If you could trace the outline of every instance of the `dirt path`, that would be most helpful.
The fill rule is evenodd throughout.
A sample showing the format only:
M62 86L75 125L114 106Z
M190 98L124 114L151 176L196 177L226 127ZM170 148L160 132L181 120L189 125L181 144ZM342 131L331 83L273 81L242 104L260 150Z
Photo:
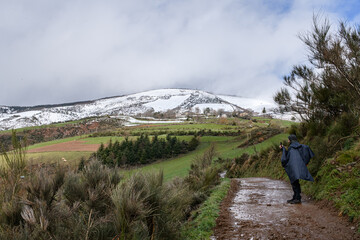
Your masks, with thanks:
M345 218L340 217L334 212L317 204L307 199L303 195L303 203L295 205L287 204L286 200L292 198L292 191L291 187L288 183L281 181L262 178L247 178L243 179L233 179L228 197L223 202L219 218L217 220L217 225L214 231L213 240L248 239L320 239L360 239L360 235L356 233L356 226L347 222Z

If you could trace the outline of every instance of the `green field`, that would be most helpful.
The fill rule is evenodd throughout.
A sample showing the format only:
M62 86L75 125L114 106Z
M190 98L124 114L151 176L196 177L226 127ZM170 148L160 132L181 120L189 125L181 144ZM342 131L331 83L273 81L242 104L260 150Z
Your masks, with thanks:
M239 119L227 119L225 124L216 123L216 119L206 120L210 123L193 123L173 124L142 126L127 128L123 128L129 130L130 128L132 133L151 133L163 131L167 132L182 131L201 131L199 130L224 131L241 132L240 136L202 136L200 139L200 145L195 151L169 159L156 162L152 164L136 169L141 171L164 170L165 181L175 177L183 177L188 173L191 163L197 155L201 155L213 142L218 153L218 157L231 159L240 156L244 153L253 154L267 148L273 144L277 144L287 138L285 134L279 134L256 145L245 148L238 148L246 139L246 129L254 129L275 124L282 127L288 126L291 122L271 119L257 118L256 122ZM68 164L72 166L76 166L82 158L88 159L92 152L80 152L56 152L28 153L27 157L32 164L61 162L61 164ZM117 136L95 137L90 137L87 135L79 136L41 143L29 146L29 150L60 143L63 143L76 140L82 141L86 144L106 144L110 141L123 141L126 137ZM194 136L188 135L176 136L181 140L189 141ZM128 174L136 170L122 170L123 173ZM166 133L158 136L160 138L166 138ZM129 136L130 141L138 137L136 136ZM236 121L235 125L230 124L234 121ZM63 159L67 160L65 163Z
M81 158L83 158L88 159L90 156L92 152L45 152L41 153L27 153L27 159L31 165L42 164L47 164L58 163L68 165L73 167L77 167L80 162ZM65 162L62 160L64 159L68 160Z
M164 172L164 176L166 180L170 179L176 176L181 177L186 175L190 167L191 163L196 156L201 154L209 147L211 143L214 143L219 157L226 158L234 158L239 156L244 152L251 154L255 153L255 149L258 152L270 146L286 139L287 134L279 134L259 144L245 148L237 148L244 140L240 140L239 137L215 136L207 136L201 137L201 144L195 151L171 159L158 162L139 168L143 171L160 170L161 168ZM88 158L92 152L46 152L44 153L28 153L28 159L34 163L45 163L62 162L62 158L68 160L66 164L75 165L80 161L81 157ZM77 138L92 143L108 142L110 139L115 140L122 140L122 138L114 137L102 137L98 138ZM192 136L180 136L179 139L185 140L189 140ZM53 141L53 143L66 142L64 141ZM74 138L70 139L74 141Z
M218 153L218 157L227 158L233 158L241 156L242 153L255 154L255 148L258 152L282 141L287 138L287 134L279 134L261 143L245 148L237 148L243 141L237 139L237 137L202 137L200 146L194 151L188 154L168 160L155 163L140 168L135 171L144 171L163 170L164 174L164 179L169 180L175 177L182 177L186 176L190 168L191 163L197 155L203 154L208 147L210 147L211 143L214 143ZM134 171L135 170L131 170L130 173Z

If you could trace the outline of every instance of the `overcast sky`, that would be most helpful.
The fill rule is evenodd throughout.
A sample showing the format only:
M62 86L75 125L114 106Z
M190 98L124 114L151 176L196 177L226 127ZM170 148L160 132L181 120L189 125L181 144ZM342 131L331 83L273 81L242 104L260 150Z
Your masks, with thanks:
M306 49L297 36L311 29L313 13L319 13L331 19L335 27L340 19L360 23L360 4L357 0L349 1L319 0L281 0L277 1L261 0L87 0L0 0L0 105L28 105L51 104L94 99L161 88L187 88L204 90L216 93L270 99L282 85L282 76L289 73L293 64L306 63Z

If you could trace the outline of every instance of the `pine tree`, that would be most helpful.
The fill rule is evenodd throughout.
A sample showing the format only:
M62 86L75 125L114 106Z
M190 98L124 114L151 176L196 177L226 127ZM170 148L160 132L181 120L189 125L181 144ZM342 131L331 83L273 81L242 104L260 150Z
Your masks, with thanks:
M199 144L199 141L197 137L195 135L190 141L188 145L188 150L191 151L195 150Z
M279 111L294 111L299 114L302 119L306 121L325 121L335 119L343 113L348 112L356 116L360 115L360 59L359 55L360 49L360 26L350 27L344 22L340 22L338 29L335 31L331 31L329 21L325 19L321 25L318 19L315 15L313 30L307 34L300 37L305 44L309 53L308 58L310 65L299 65L294 67L290 75L284 77L285 88L276 93L274 100L279 106Z

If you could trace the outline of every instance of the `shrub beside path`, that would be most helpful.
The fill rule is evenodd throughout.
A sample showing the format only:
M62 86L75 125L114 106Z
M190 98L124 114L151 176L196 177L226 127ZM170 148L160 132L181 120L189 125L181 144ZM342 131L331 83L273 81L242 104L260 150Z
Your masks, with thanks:
M240 179L232 179L231 187L228 196L224 201L221 207L220 215L217 220L217 224L214 230L214 236L211 237L212 240L249 239L324 239L360 239L356 224L349 223L346 218L338 216L338 213L319 203L316 203L303 195L303 204L287 204L286 200L292 198L292 190L290 184L283 181L264 178L244 178Z

